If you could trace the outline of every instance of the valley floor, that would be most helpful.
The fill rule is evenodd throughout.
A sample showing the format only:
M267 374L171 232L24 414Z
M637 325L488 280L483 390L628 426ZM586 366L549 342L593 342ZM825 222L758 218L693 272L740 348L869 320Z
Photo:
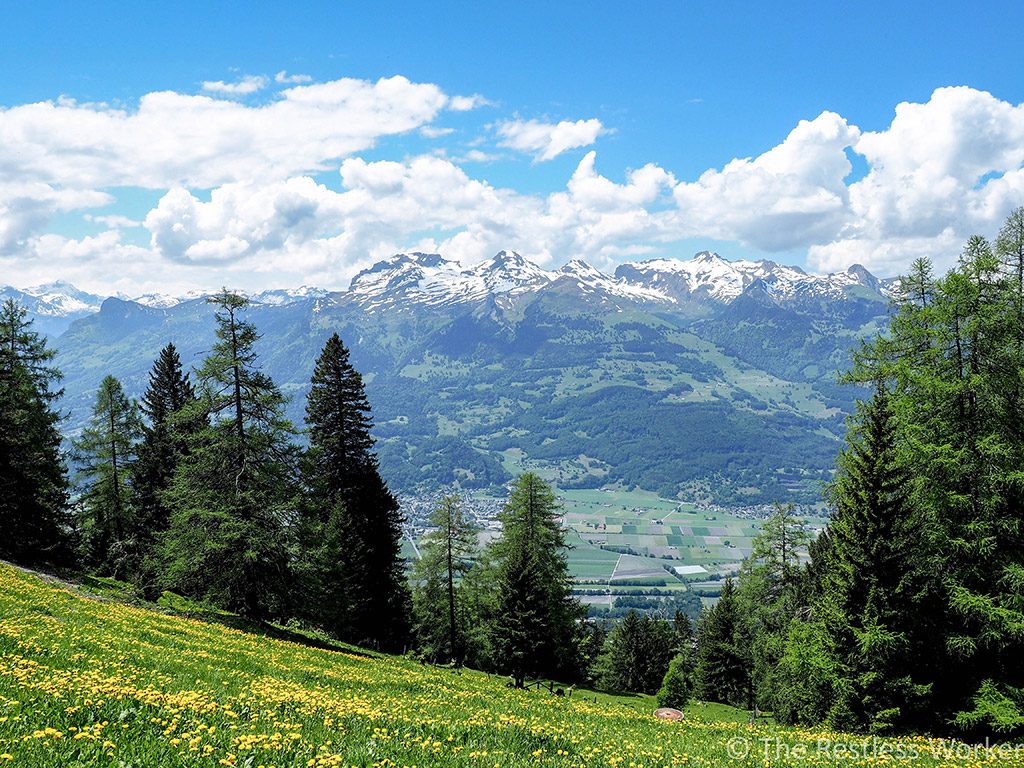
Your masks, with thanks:
M745 714L726 707L694 705L681 723L663 722L652 717L650 697L612 697L577 690L571 698L508 689L502 678L467 671L462 673L318 641L269 627L264 635L230 627L232 616L216 621L194 619L102 598L0 564L0 767L153 766L457 766L735 766L742 768L803 765L1024 766L1024 750L988 750L920 738L875 742L834 734L746 724Z

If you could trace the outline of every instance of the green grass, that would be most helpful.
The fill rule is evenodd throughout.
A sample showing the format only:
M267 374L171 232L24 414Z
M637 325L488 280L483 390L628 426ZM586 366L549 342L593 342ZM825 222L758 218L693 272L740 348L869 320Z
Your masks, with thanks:
M818 753L821 739L851 741L843 735L783 728L764 723L748 727L745 713L719 705L693 704L682 722L663 722L652 717L653 699L645 696L617 696L578 690L568 697L509 689L501 677L422 665L409 659L375 654L267 625L250 625L235 617L204 612L203 606L168 599L163 612L125 604L47 582L0 563L0 764L35 768L284 767L401 766L559 767L563 768L684 766L753 768L878 765L874 760L792 757L797 749ZM936 742L916 739L881 743L923 750L922 757L899 766L1023 766L1024 762L997 760L991 752L967 759L930 757ZM750 749L743 759L729 758L738 743ZM206 620L184 618L170 611L185 608ZM773 744L772 755L763 756L763 739Z

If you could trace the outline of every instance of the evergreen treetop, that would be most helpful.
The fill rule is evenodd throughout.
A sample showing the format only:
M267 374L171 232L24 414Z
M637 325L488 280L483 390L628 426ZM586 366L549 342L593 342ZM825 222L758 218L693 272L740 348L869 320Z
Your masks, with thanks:
M0 308L0 531L0 556L24 562L65 562L70 558L71 546L67 516L68 486L59 430L60 415L53 406L59 394L60 372L52 366L53 351L47 348L44 339L33 331L25 308L8 299Z

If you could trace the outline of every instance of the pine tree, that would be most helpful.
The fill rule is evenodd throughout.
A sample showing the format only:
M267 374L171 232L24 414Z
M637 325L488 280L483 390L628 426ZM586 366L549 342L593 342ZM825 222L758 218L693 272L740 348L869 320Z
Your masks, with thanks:
M91 420L74 444L81 475L87 482L81 501L81 525L87 562L101 571L117 577L130 577L137 566L140 553L135 513L131 500L130 471L141 429L137 405L126 396L120 382L109 374L101 382L93 409Z
M170 526L160 550L164 566L163 585L255 619L285 613L290 579L287 532L296 490L296 449L293 443L294 427L282 416L286 400L271 379L259 370L255 346L260 336L253 325L241 318L249 301L227 289L207 300L216 306L216 344L197 372L199 398L181 411L181 419L202 426L189 438L162 501L171 512Z
M523 687L527 676L576 677L579 673L577 623L583 612L571 594L571 582L568 572L565 535L560 523L559 508L553 490L534 473L526 473L519 478L500 517L503 527L502 537L492 545L497 565L496 585L497 601L491 627L495 658L501 671L511 675L517 687Z
M421 558L415 563L414 574L417 585L414 595L414 610L417 638L421 647L433 660L463 662L466 651L466 619L461 598L459 582L469 568L470 560L476 548L476 527L465 519L457 496L445 496L432 513L430 523L434 530L424 538L420 546Z
M360 374L350 365L349 352L336 333L328 339L315 366L305 414L310 444L303 462L304 498L301 508L302 551L299 556L305 581L319 597L307 614L344 640L400 651L408 639L409 594L400 553L403 521L398 505L380 475L373 447L371 411ZM326 525L333 533L329 536L321 535ZM327 538L336 543L326 547Z
M740 607L733 580L727 579L716 604L704 612L698 625L698 640L694 672L694 693L698 698L747 708L750 702L750 675L746 653L743 647Z
M196 397L188 375L182 371L180 358L173 343L168 343L161 351L149 375L149 384L140 404L140 409L146 418L132 471L132 486L138 533L143 546L143 557L149 562L144 579L148 586L154 579L154 549L159 538L170 526L170 514L163 497L170 485L180 456L186 445L190 434L196 431L196 425L188 422L183 417L184 410L194 405Z
M0 531L0 557L31 563L45 561L59 563L68 561L71 552L67 516L68 486L58 427L60 417L53 406L62 393L57 387L62 376L52 365L53 351L47 348L44 340L32 330L26 308L8 299L0 308Z

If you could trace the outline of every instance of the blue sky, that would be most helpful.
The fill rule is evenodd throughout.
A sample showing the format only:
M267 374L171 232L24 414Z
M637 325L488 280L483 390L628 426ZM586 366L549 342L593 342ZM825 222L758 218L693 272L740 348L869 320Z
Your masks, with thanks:
M1018 55L1024 8L1021 3L790 3L519 3L306 3L300 10L283 4L38 3L5 9L0 41L0 138L14 136L23 144L0 154L0 211L12 224L0 225L0 284L64 277L93 285L114 280L121 288L200 287L232 277L251 284L317 282L344 284L353 271L390 249L434 245L470 262L500 244L553 265L581 255L607 270L622 260L716 248L728 257L769 257L819 270L843 268L856 260L889 275L922 253L948 262L967 233L991 234L1010 207L1022 204L1021 160L1024 57ZM436 89L446 100L410 106L406 94L377 93L320 104L316 115L281 116L255 152L219 173L205 174L199 167L230 138L231 122L196 157L169 145L161 171L137 160L144 151L104 132L144 130L118 121L76 132L75 121L101 113L135 114L144 95L164 91L230 103L257 122L284 91L349 79L370 84L395 76ZM360 123L364 98L400 100L406 118L376 133L371 126L340 148L294 150L309 160L280 164L308 118ZM17 110L62 97L71 99L56 116ZM267 215L281 207L274 185L304 212L290 219ZM108 157L125 171L80 168L87 157ZM813 126L759 165L755 160L783 144L804 120ZM49 132L50 119L64 132L40 149L34 132ZM570 148L543 143L564 122ZM921 106L902 124L894 119L900 103ZM437 201L461 200L454 210L431 209L431 183ZM59 161L76 152L76 174L62 175ZM402 169L402 193L379 183ZM255 89L248 93L227 92L248 77ZM416 158L443 160L446 165L414 168ZM326 126L306 143L336 139ZM516 224L515 217L545 221L539 229ZM418 222L397 220L393 212L404 207ZM150 120L174 123L174 115L160 110ZM206 111L180 120L216 121ZM756 162L726 171L737 158ZM174 166L175 154L196 168ZM24 162L35 151L49 161ZM653 169L631 182L630 171Z

